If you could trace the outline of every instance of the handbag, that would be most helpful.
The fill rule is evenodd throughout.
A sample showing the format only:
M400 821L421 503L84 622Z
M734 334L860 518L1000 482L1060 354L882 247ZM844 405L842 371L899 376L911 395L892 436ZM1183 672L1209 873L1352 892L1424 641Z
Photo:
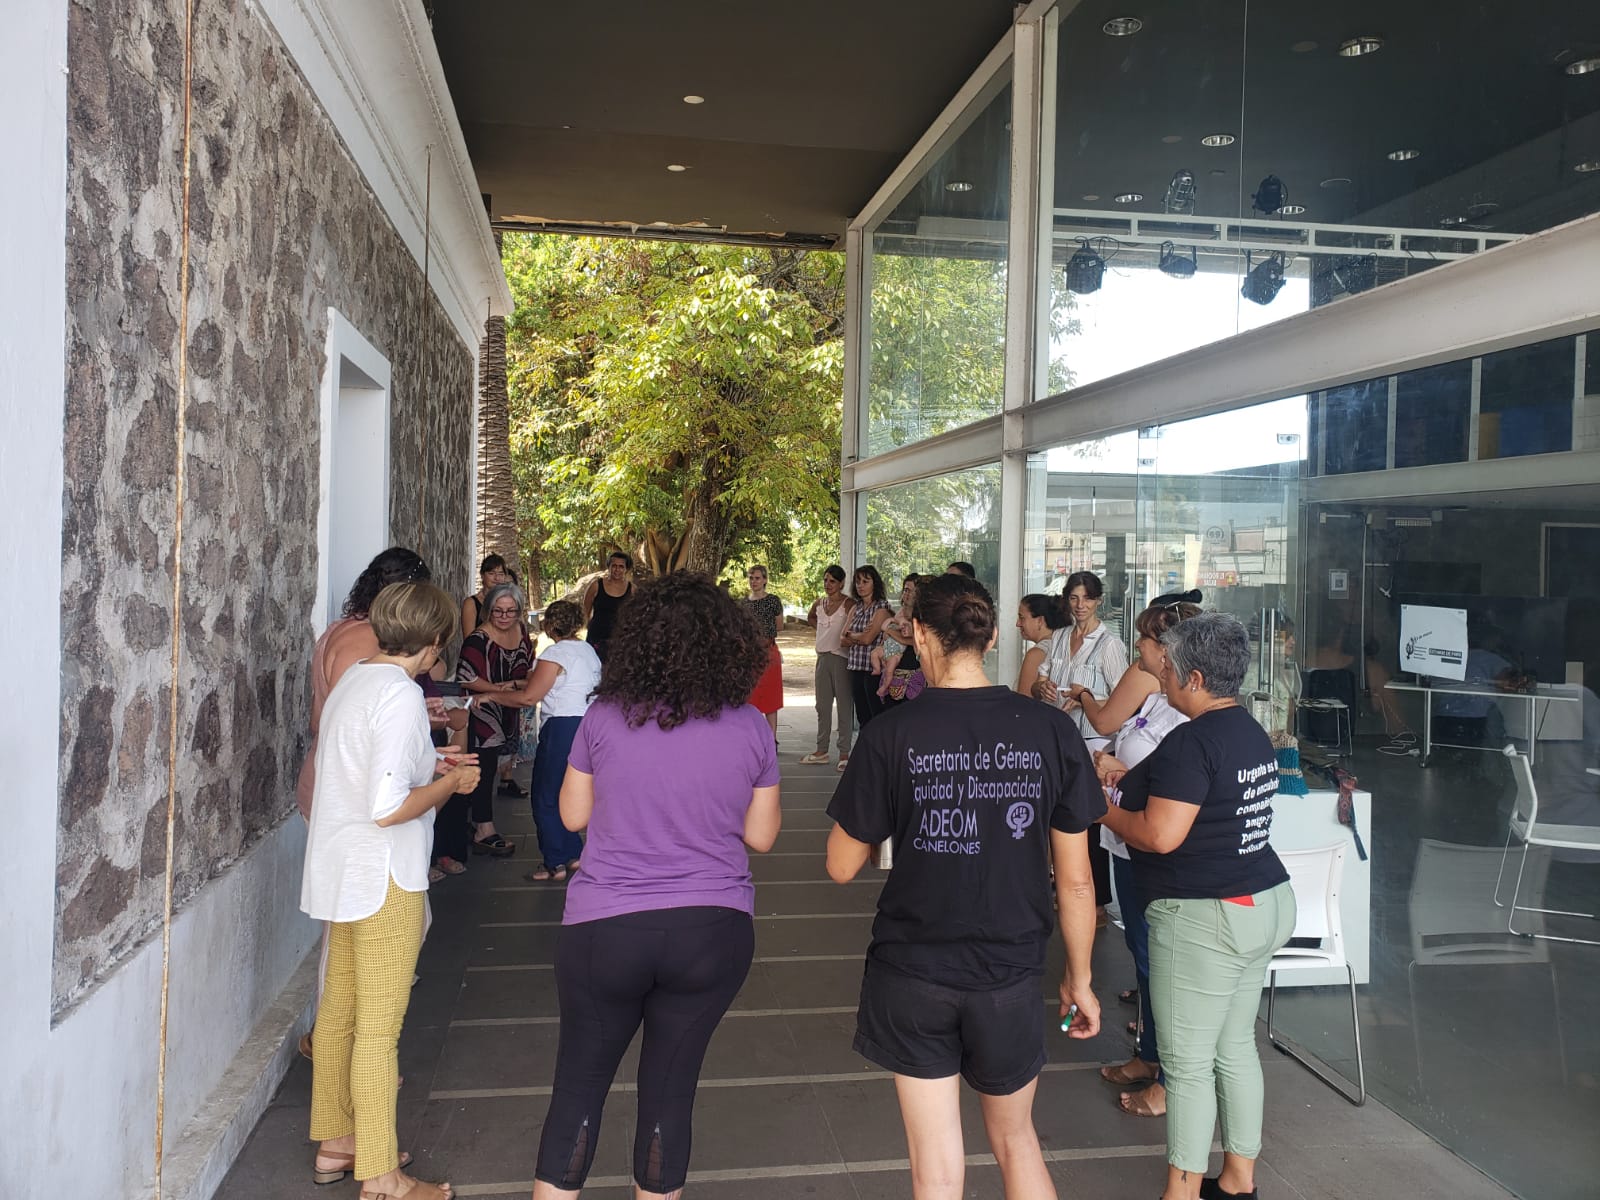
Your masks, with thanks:
M537 709L522 710L517 748L517 758L520 763L532 763L536 755L538 743L539 723L536 715Z
M887 697L892 700L899 701L914 699L923 691L926 685L921 667L906 669L897 668L893 673L887 689Z

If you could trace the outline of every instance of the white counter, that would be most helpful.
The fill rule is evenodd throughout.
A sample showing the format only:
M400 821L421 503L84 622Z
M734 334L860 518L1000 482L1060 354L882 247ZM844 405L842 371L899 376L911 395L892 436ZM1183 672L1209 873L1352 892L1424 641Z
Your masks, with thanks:
M1370 929L1370 862L1359 859L1349 829L1337 821L1337 791L1315 789L1305 796L1276 796L1270 843L1277 850L1316 849L1336 843L1347 848L1340 900L1347 954L1359 984L1369 981ZM1278 974L1278 987L1347 984L1343 971L1295 970ZM1358 790L1353 795L1358 830L1370 856L1374 845L1370 792Z

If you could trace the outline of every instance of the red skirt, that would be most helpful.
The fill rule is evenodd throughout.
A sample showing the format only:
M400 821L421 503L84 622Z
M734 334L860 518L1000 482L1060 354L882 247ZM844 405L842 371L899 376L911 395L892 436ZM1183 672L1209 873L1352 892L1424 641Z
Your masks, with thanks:
M783 706L782 656L776 642L770 644L767 666L749 697L749 702L764 714L777 713Z

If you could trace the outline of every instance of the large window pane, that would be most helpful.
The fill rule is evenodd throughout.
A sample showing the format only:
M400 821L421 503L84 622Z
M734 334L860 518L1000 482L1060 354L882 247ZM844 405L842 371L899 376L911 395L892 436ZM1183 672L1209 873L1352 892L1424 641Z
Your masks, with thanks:
M1011 88L1007 85L977 107L970 124L921 177L892 213L870 232L866 455L878 454L966 424L1001 410L1005 372L1006 256L1009 212Z
M976 567L977 578L993 591L997 587L999 559L999 509L1000 469L992 464L866 493L865 561L877 567L893 598L897 598L905 574L942 572L951 561L969 561Z
M1593 6L1581 0L1538 0L1515 11L1496 5L1455 6L1443 20L1435 5L1390 5L1379 18L1357 5L1293 0L1268 5L1237 0L1155 6L1134 16L1108 1L1077 4L1048 25L1041 201L1050 218L1039 281L1044 347L1033 382L1035 395L1055 394L1324 305L1600 210L1600 70L1594 69ZM1513 454L1552 447L1554 413L1519 415Z

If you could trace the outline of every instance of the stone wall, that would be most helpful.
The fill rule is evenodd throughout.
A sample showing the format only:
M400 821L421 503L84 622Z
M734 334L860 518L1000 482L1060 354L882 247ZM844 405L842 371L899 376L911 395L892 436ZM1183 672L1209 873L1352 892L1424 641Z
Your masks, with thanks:
M176 827L176 900L181 904L289 813L309 717L307 670L318 569L319 403L329 306L341 311L392 364L391 523L396 542L415 545L424 492L427 527L418 547L447 588L469 582L473 361L313 95L261 13L245 0L200 0L195 27L186 467ZM181 0L76 0L70 18L67 374L61 667L63 671L54 1004L59 1014L160 925L164 866L172 592L184 53Z

